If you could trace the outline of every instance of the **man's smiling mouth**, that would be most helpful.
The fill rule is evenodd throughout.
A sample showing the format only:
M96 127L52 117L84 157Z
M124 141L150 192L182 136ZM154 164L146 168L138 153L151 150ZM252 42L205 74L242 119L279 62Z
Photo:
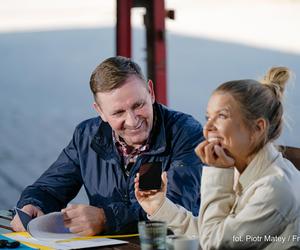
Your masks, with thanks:
M138 126L132 129L133 128L127 128L127 131L130 133L134 133L140 129L140 127L141 129L144 123L144 121L142 121Z

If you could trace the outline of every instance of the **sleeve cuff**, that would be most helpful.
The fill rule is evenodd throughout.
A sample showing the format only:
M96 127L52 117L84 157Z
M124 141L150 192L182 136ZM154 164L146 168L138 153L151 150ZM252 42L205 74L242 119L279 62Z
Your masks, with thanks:
M104 212L106 219L106 224L105 228L106 228L105 232L108 233L112 233L116 231L116 223L115 216L112 209L108 207L103 207L101 208L105 211Z
M26 205L32 205L38 208L44 213L45 213L45 210L41 202L37 200L33 199L24 199L26 200L19 201L17 205L17 207L21 209L22 208Z
M179 208L174 203L167 198L166 197L160 208L152 215L147 215L147 218L150 220L157 220L166 221L168 225L168 223L175 217L179 210Z

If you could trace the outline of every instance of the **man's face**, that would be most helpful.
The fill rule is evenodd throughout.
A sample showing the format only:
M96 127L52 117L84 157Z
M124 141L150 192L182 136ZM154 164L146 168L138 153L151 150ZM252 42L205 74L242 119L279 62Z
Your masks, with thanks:
M104 121L109 123L109 124L118 136L122 137L129 146L138 147L145 143L149 136L153 125L153 104L155 100L152 81L149 81L147 86L144 81L135 76L130 76L120 87L109 92L101 93L97 93L95 97L96 102L93 104L96 110Z

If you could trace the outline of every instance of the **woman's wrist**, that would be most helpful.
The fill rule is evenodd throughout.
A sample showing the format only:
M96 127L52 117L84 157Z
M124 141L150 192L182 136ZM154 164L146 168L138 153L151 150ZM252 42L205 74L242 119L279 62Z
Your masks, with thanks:
M165 195L162 200L155 206L151 207L154 209L150 209L152 210L147 212L148 217L151 217L157 213L164 203L166 199Z

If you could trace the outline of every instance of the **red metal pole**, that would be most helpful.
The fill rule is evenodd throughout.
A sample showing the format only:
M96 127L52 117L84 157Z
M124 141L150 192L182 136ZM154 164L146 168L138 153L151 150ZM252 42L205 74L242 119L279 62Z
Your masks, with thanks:
M117 0L117 32L116 36L117 44L117 54L131 58L131 22L130 20L131 8L136 7L146 7L146 16L145 20L147 39L147 61L148 77L153 80L157 100L161 103L167 105L167 90L166 67L166 56L165 33L165 21L166 13L164 0Z
M167 105L167 88L166 65L166 57L165 34L165 9L164 0L152 0L152 8L153 14L152 12L153 21L152 25L155 33L154 34L153 48L154 78L156 97L158 101L166 105Z
M117 21L116 48L116 54L119 55L131 58L131 22L130 20L131 16L132 0L117 0Z

